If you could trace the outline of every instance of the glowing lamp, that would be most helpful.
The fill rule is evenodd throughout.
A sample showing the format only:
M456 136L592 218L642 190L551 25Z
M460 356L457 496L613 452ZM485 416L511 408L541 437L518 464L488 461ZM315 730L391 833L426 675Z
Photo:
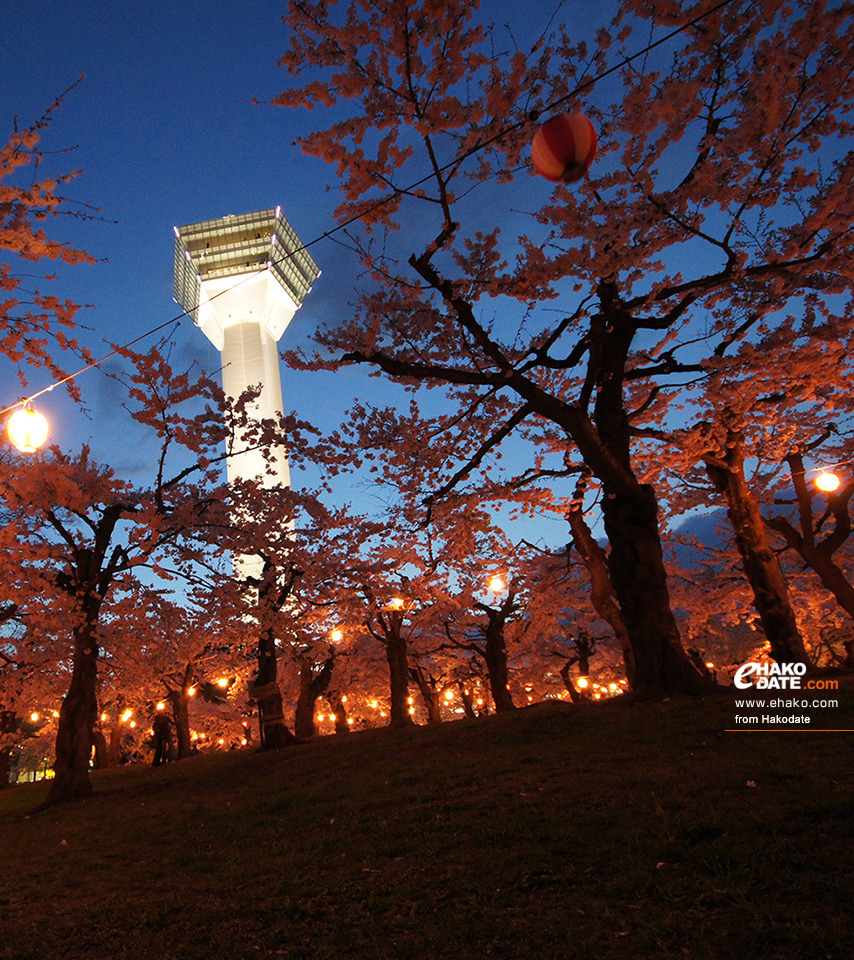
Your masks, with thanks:
M16 411L10 418L7 430L11 442L19 451L27 453L34 452L46 442L48 435L48 424L46 418L26 405L23 409Z
M585 677L580 677L577 682L577 686L581 689L586 689L589 685L589 680Z
M824 492L833 492L838 489L840 482L838 475L832 472L823 472L815 479L815 484L818 489Z
M343 638L343 633L340 629L336 629L332 631L330 636L332 641L336 643L340 642Z
M547 180L558 183L570 183L578 181L586 174L596 157L598 144L596 132L589 120L580 113L564 113L550 119L541 126L532 141L532 161L537 172Z
M31 722L36 722L40 719L40 715L36 712L32 712L30 718Z
M223 689L229 687L229 680L226 678L219 678L216 682L219 687Z
M489 582L489 589L496 593L502 592L506 586L505 582L501 576L496 575L491 578Z

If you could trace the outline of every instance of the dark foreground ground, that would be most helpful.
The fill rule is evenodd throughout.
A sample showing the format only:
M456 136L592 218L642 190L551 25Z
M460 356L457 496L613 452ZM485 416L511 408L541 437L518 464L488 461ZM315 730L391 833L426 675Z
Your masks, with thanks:
M292 960L419 960L675 958L697 960L848 960L854 956L854 804L853 733L817 731L854 729L854 688L843 679L839 707L816 712L809 731L732 733L735 709L730 696L639 705L620 700L587 706L541 705L508 715L402 732L375 731L313 741L270 754L248 752L199 757L160 768L138 767L96 774L94 798L34 814L47 789L41 784L0 791L0 958L19 960L210 960L286 957Z

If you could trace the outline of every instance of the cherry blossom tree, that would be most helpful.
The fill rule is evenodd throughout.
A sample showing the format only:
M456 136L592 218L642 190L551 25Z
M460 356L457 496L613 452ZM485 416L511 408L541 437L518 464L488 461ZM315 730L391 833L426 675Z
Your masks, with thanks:
M15 126L7 142L0 150L0 247L5 255L16 259L0 261L0 354L16 365L19 381L24 388L27 384L26 365L45 367L58 379L64 374L54 349L82 351L71 334L78 305L62 299L47 286L36 289L30 288L33 265L45 260L69 264L94 263L94 258L67 243L51 238L45 228L46 222L61 215L87 216L92 215L77 208L62 194L63 187L81 171L47 176L42 169L47 154L42 150L42 139L69 91L65 92L36 121L24 127ZM48 285L57 278L46 274L41 281ZM76 395L76 386L70 381L67 388Z
M481 441L472 463L491 453L525 422L545 421L563 434L565 456L587 467L602 487L601 510L609 543L608 572L630 647L634 689L645 695L706 689L709 682L686 655L672 609L661 546L656 493L635 464L637 430L659 425L676 412L680 383L728 357L758 324L779 325L786 305L806 296L848 297L851 273L851 184L854 168L847 145L854 81L849 55L854 29L850 5L821 2L624 3L610 29L603 26L585 43L571 23L538 40L528 55L478 19L478 4L432 0L339 6L296 1L288 6L289 48L280 62L296 80L275 102L288 107L328 107L332 122L299 141L305 151L335 164L344 197L338 213L371 277L354 317L317 337L319 348L308 367L368 364L406 385L441 386L458 399L457 423ZM582 109L598 127L600 154L588 181L536 192L516 175L528 166L527 145L544 110ZM528 202L537 206L528 235L508 241L504 210ZM642 49L670 31L666 52ZM484 413L503 406L500 420Z

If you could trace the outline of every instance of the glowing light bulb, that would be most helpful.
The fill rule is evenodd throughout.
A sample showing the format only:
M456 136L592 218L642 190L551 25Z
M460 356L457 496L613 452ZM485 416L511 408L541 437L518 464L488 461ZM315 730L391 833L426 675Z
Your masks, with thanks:
M824 492L833 492L839 488L840 484L840 479L836 473L823 471L815 480L815 484L818 489Z
M19 451L27 453L34 452L46 442L48 435L48 423L45 417L26 406L24 408L15 412L10 418L7 430L11 442Z
M454 696L454 695L453 691L449 690L447 691L446 691L444 695L446 700L449 701L453 700Z
M187 692L189 697L195 696L197 691L195 687L190 687Z
M397 610L401 610L404 605L404 601L401 597L396 597L391 601L390 605L391 609Z
M336 629L331 632L330 636L332 641L336 643L340 642L343 638L343 633L340 629Z
M130 719L133 714L133 710L127 708L121 716L122 722L126 722Z
M216 682L219 687L223 689L229 687L229 680L226 678L219 678Z
M33 712L32 714L31 712L30 718L32 722L36 722L39 720L40 716L37 712Z
M582 689L586 689L589 685L589 680L585 677L580 677L577 682L577 686Z
M489 589L496 593L500 593L506 588L506 584L503 578L498 575L494 575L489 582Z
M165 708L165 702L161 701L156 704L156 710L159 711L163 711Z

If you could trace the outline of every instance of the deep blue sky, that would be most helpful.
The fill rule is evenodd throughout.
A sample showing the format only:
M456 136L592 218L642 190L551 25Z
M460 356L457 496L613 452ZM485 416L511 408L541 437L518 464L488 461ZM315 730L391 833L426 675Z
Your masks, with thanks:
M80 168L84 172L65 191L74 201L100 208L100 219L89 222L64 218L48 228L105 262L63 270L54 292L95 308L79 312L78 321L91 328L80 336L97 357L109 350L108 342L125 343L181 312L172 299L173 226L280 205L304 243L334 226L333 211L339 200L332 167L302 154L292 141L324 117L270 106L267 101L288 86L288 74L276 64L287 44L283 0L145 0L141 2L77 0L5 0L0 38L0 134L5 138L16 115L23 126L40 115L56 96L85 75L57 112L42 144L47 150L77 149L48 159L45 174ZM51 440L68 452L90 442L94 458L115 466L121 475L143 483L150 479L154 448L127 439L128 418L119 407L127 395L121 385L93 369L78 379L90 414L86 417L58 390L38 402L52 424ZM332 374L283 373L284 406L328 431L337 427L354 396L384 404L406 396L359 368ZM310 249L324 273L279 344L284 349L302 345L317 326L346 318L360 268L351 254L327 239ZM536 3L523 11L504 0L486 0L481 13L501 23L514 16L520 45L545 28L559 3ZM208 372L218 369L218 353L186 318L175 337L176 367L196 359ZM540 178L516 178L503 211L534 206L549 196L552 188ZM0 377L0 407L15 401L22 392L7 372ZM561 12L590 26L589 7L571 0ZM48 374L35 372L29 394L50 384ZM123 362L112 359L104 369L121 372Z
M0 38L0 126L4 140L16 115L22 125L33 120L82 73L86 77L68 96L42 142L47 150L76 147L75 151L49 159L46 173L81 168L84 172L64 191L76 201L100 208L103 222L62 219L48 227L106 262L63 271L55 292L96 307L78 314L79 321L93 328L84 341L99 356L106 352L103 341L124 342L180 312L172 300L173 225L281 205L304 243L329 229L337 196L325 189L328 167L303 155L292 143L309 117L264 104L287 85L286 73L276 63L286 46L281 0L248 0L239 4L206 0L94 3L90 0L6 0ZM67 450L90 437L97 451L105 420L120 420L121 389L95 370L79 379L93 420L83 421L57 393L41 401L53 423L52 438ZM317 323L337 318L351 296L354 266L339 247L328 241L311 249L325 273L282 341L282 346L296 346ZM315 389L321 378L285 385L285 406L333 423L363 375L354 373L337 376L341 390ZM197 357L208 370L217 369L217 353L186 319L176 341L180 358ZM3 402L13 401L21 390L5 377ZM45 374L33 374L33 392L50 382Z

